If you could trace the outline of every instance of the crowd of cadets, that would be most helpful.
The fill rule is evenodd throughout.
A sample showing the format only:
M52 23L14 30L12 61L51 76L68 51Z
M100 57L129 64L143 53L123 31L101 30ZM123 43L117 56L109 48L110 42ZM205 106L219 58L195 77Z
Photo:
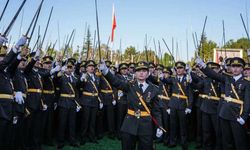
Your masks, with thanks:
M31 150L41 149L41 144L54 145L60 150L67 143L75 148L88 142L92 142L98 144L98 140L105 136L113 139L117 138L122 141L122 149L127 150L136 149L136 143L139 150L154 149L153 138L156 142L160 142L169 147L175 147L179 143L184 150L188 148L188 141L196 141L196 149L248 150L250 141L248 135L249 124L248 119L250 111L250 64L237 57L226 59L223 66L213 62L204 63L200 58L196 58L196 64L191 68L183 62L178 61L173 68L149 62L128 63L121 63L117 68L108 60L97 65L93 60L82 61L69 58L65 61L55 60L50 56L41 57L41 50L31 53L25 45L27 41L27 37L23 37L7 52L7 47L2 46L0 56L0 149ZM0 36L0 44L4 43L4 38Z

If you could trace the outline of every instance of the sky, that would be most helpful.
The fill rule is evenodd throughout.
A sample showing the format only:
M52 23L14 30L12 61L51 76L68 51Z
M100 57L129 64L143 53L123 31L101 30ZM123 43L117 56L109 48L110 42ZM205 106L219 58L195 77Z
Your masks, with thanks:
M97 0L98 4L99 18L100 38L102 43L107 43L109 37L111 33L112 17L112 8L114 3L116 17L117 27L115 31L115 42L109 45L113 49L120 49L120 41L123 52L127 46L135 46L138 50L142 51L145 44L145 36L147 33L148 41L148 47L154 49L153 38L158 44L158 39L161 44L162 52L168 52L161 39L165 39L170 48L172 48L172 37L174 40L174 51L178 42L178 53L173 55L179 60L187 61L187 49L188 51L188 60L194 55L194 46L192 37L192 33L197 32L198 38L200 37L205 17L207 15L206 35L209 40L213 40L221 46L222 40L222 19L225 23L226 42L230 39L237 39L246 36L240 17L241 12L246 22L249 11L250 3L245 0ZM48 42L54 42L60 38L60 45L58 40L56 48L62 47L66 36L70 34L74 28L76 31L74 42L74 49L76 50L78 45L82 48L85 31L85 26L86 22L90 27L93 39L96 28L95 7L95 0L45 0L38 22L40 29L42 35L45 29L50 10L53 5L54 9L51 20L43 47L46 47ZM11 43L17 41L20 36L25 33L38 6L41 0L27 0L23 11L21 12L10 33L11 37ZM0 32L3 32L6 27L9 23L23 0L10 0L10 3L0 24ZM0 11L1 13L7 0L0 0ZM34 36L37 37L37 29ZM59 36L58 35L58 24L59 26ZM31 41L32 46L35 40ZM187 46L187 38L188 40L188 49Z

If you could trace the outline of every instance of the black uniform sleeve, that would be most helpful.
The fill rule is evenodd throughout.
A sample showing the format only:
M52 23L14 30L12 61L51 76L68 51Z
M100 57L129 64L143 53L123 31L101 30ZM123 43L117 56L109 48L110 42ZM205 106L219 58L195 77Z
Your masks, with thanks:
M157 93L152 102L152 115L156 120L160 127L161 125L162 127L162 121L161 117L162 119L160 108L160 104L158 96L160 94L158 89L154 89L158 92Z
M114 75L109 71L107 75L105 75L106 79L108 80L111 85L120 90L124 91L128 91L129 87L129 83L127 83L121 80L117 77Z
M193 101L193 90L191 84L189 84L188 91L188 106L186 106L190 109L192 109Z
M200 70L204 73L204 74L211 78L220 82L225 82L226 79L224 78L226 77L221 74L217 73L211 69L207 67L203 69Z
M244 97L243 112L241 116L245 121L247 120L250 113L250 82L249 81L245 81L247 82L246 85L245 93Z
M4 71L6 68L12 61L17 55L18 54L16 54L11 50L5 57L1 62L0 60L0 71Z
M29 75L33 68L36 62L36 61L32 58L30 62L28 64L24 70L24 74Z

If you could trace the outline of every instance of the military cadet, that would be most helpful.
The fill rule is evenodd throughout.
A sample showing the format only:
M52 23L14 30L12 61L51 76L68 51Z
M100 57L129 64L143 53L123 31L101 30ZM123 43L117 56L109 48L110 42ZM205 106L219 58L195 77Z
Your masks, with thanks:
M187 149L188 147L187 138L187 131L188 127L187 122L187 115L191 113L192 108L193 98L192 88L185 72L186 65L183 61L179 61L175 63L176 71L176 77L166 78L168 79L164 78L163 77L162 82L166 84L170 84L172 87L172 94L171 98L169 102L170 114L170 142L169 147L175 147L177 143L177 135L178 127L180 128L179 130L181 141L182 149Z
M134 80L135 67L135 63L131 62L130 64L129 62L128 75L130 81Z
M41 139L42 129L41 131L42 125L42 111L46 111L47 107L43 102L42 95L42 89L43 87L41 77L39 70L40 66L39 58L41 54L41 49L38 49L37 51L30 54L30 61L24 70L24 73L26 77L28 84L27 97L26 102L27 108L30 112L29 118L27 118L27 124L26 126L28 134L26 142L27 148L34 149L41 149Z
M57 73L57 76L55 77L55 81L58 86L59 86L60 90L60 96L58 102L58 128L57 137L58 143L57 147L58 149L62 149L64 147L65 143L65 139L66 131L67 131L70 145L74 147L79 147L79 146L76 141L75 133L76 125L76 112L80 111L81 107L78 102L78 98L77 85L79 81L73 76L74 68L74 62L69 58L61 69L61 71Z
M158 78L156 72L155 74L156 69L156 65L152 62L149 62L149 77L147 79L148 81L156 85L158 85Z
M96 129L95 131L96 124L96 120L98 108L102 109L103 108L103 104L100 98L100 93L99 95L100 89L100 79L99 77L95 75L95 69L96 63L92 60L88 60L85 65L86 71L86 73L81 74L81 83L80 87L84 90L83 91L80 98L80 104L82 105L83 109L82 120L83 124L81 126L81 145L85 144L87 139L86 140L87 136L89 138L91 142L98 143L96 136Z
M13 127L14 127L13 132L13 149L24 149L24 146L25 138L27 135L25 130L25 126L24 121L25 123L25 117L27 117L30 113L27 109L25 105L25 101L26 101L28 85L27 80L23 72L27 64L27 59L26 57L22 57L13 77L12 78L15 96L15 100L13 104L13 118L15 118L15 121ZM25 46L21 49L23 50L21 51L27 53L23 56L25 56L28 54L29 48Z
M107 125L108 133L108 137L112 139L114 138L115 130L114 111L114 107L116 104L116 102L113 89L111 85L104 76L100 76L100 83L101 95L104 107L103 108L103 125ZM105 61L107 67L110 68L110 67L112 63L111 61Z
M44 56L42 59L42 66L43 68L39 70L45 70L50 72L51 73L43 76L42 75L43 91L42 90L43 98L43 103L47 106L47 110L42 113L43 120L42 123L42 129L43 133L42 136L44 144L53 145L53 124L54 116L55 90L53 79L52 75L60 70L60 66L56 66L53 70L52 67L53 57L49 56Z
M138 143L138 150L153 150L153 136L154 130L152 118L154 116L155 122L159 128L157 130L157 137L160 137L163 133L159 126L161 126L161 116L159 108L158 91L157 87L152 84L153 83L146 82L146 79L149 74L148 66L147 62L138 62L138 63L135 69L136 70L135 75L136 81L132 83L123 81L118 78L111 73L103 61L100 65L100 69L107 79L112 85L118 89L122 90L127 96L128 105L128 109L127 114L124 120L121 129L122 133L123 131L122 138L122 150L134 150L136 147L136 143Z
M247 140L246 130L244 126L245 122L248 118L250 110L250 88L249 81L246 80L242 74L245 63L243 59L238 57L232 58L230 63L231 67L232 76L227 76L219 74L215 72L208 67L206 65L200 58L196 58L196 63L201 67L203 72L208 76L214 79L224 83L225 87L225 95L221 104L221 107L219 111L219 119L221 127L222 133L222 145L223 149L235 149L240 150L249 149L249 146Z
M1 149L10 149L11 145L9 144L11 144L10 139L11 141L11 124L15 122L15 118L14 118L12 113L13 111L12 107L12 103L14 99L13 95L14 95L13 83L12 82L11 77L13 77L15 69L16 69L22 57L21 54L17 54L19 53L21 49L20 48L26 43L27 39L26 37L22 37L6 56L6 53L1 53L0 56L0 81L1 79L0 86L0 111L1 109L0 118L0 145ZM2 46L3 42L8 40L0 35L0 45ZM8 68L8 67L12 61L16 61L17 63L10 68Z
M169 123L170 118L169 113L170 115L170 110L168 106L169 101L171 96L171 86L169 85L165 85L164 83L160 82L159 84L159 88L160 94L158 95L160 107L161 112L162 116L162 118L163 128L169 131L170 127ZM169 143L169 132L165 132L167 133L164 133L163 137L162 141L163 140L164 145L168 145ZM169 78L171 75L171 70L164 67L162 73L164 74L164 78ZM160 69L159 65L157 68Z
M219 146L220 143L218 143L219 141L217 136L218 134L218 126L217 128L218 122L217 124L218 120L217 114L218 106L220 100L221 94L221 90L220 83L208 77L206 77L199 81L198 85L198 89L203 89L202 94L198 95L201 97L202 101L200 109L202 112L202 122L203 148L206 149L210 150L215 149L220 149ZM208 62L207 65L210 69L212 69L217 73L219 73L220 69L220 65L216 63L212 62Z
M246 63L244 69L244 77L249 78L250 80L250 63Z
M118 96L117 100L117 104L116 121L116 126L117 138L120 139L121 139L121 134L120 130L125 116L126 116L127 112L127 97L125 92L124 92L120 89L118 89L117 96ZM129 82L128 67L129 66L125 63L121 63L118 68L119 72L116 76L121 80L124 82Z

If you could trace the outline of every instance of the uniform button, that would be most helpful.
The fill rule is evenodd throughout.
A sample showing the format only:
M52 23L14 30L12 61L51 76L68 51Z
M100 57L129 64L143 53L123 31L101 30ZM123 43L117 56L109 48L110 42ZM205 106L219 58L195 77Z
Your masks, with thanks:
M138 104L141 105L141 103Z
M232 93L232 91L229 92Z

